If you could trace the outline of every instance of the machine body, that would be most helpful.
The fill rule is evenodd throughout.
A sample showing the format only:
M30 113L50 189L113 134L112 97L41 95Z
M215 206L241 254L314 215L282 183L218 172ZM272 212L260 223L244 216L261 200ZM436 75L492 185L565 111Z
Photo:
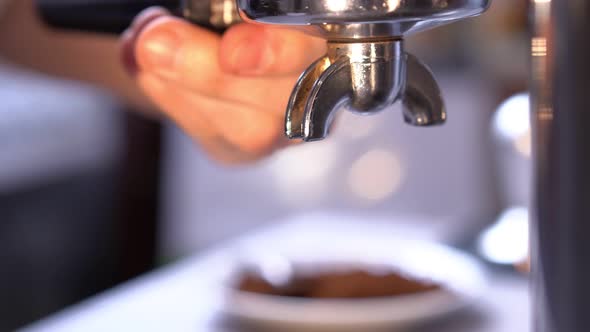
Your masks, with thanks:
M586 0L565 0L539 1L531 2L533 18L531 50L532 76L532 121L534 149L534 195L531 220L534 332L590 332L590 316L587 312L590 302L590 266L588 262L590 255L590 172L590 101L587 94L590 83L590 45L587 40L590 35L590 3Z

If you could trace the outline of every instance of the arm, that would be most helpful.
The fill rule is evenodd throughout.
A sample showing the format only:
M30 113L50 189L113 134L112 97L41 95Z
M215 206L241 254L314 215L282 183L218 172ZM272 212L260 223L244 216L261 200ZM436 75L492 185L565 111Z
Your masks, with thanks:
M84 33L62 32L54 31L44 26L36 14L33 0L14 0L9 2L0 17L0 56L12 63L31 68L51 75L88 82L112 91L137 108L144 110L150 110L154 107L143 94L133 79L125 70L120 60L118 39L112 37Z

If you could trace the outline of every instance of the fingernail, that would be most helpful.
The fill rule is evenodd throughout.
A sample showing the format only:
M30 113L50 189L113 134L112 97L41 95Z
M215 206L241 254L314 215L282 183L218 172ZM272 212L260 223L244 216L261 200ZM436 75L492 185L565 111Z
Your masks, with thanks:
M167 9L161 7L153 6L155 7L150 7L144 10L137 15L131 24L130 29L135 30L141 30L146 25L155 19L164 16L171 14Z
M142 30L151 22L170 13L165 9L160 7L151 7L138 14L129 28L124 31L120 38L121 44L121 57L122 63L127 72L132 76L135 76L139 70L136 57L135 50L137 39Z
M162 75L169 76L173 73L173 69L175 62L175 56L181 44L181 39L175 32L161 29L161 30L149 32L144 41L142 46L144 50L144 61L143 65L148 66L152 70Z

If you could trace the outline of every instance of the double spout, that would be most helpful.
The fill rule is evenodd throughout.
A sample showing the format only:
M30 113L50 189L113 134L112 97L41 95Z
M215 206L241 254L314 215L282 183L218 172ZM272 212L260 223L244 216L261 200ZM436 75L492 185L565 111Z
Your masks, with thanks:
M288 105L285 124L285 132L289 138L310 141L322 139L326 137L335 114L340 108L361 114L372 114L388 108L398 101L402 100L404 118L407 123L418 126L428 126L444 123L446 114L440 90L430 70L414 56L404 52L402 39L390 39L392 40L365 42L329 42L327 54L315 62L300 78L293 92Z

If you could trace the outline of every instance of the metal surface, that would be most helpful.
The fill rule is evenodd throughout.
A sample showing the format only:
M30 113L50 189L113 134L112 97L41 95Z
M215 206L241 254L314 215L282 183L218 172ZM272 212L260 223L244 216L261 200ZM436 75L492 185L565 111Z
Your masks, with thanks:
M405 76L402 41L393 41L370 43L328 43L328 54L313 65L300 79L292 96L286 120L286 133L291 138L301 138L308 141L321 139L326 136L334 112L343 106L355 112L362 113L378 112L393 104L398 97L403 88Z
M430 71L412 55L404 53L401 39L383 42L351 43L329 43L327 55L316 62L303 74L298 82L290 100L286 118L286 133L289 138L298 138L307 141L319 140L326 137L335 112L342 108L361 114L374 113L381 111L391 106L398 100L403 100L404 110L404 117L407 123L418 126L425 126L443 123L446 118L443 101L439 88Z
M365 0L238 0L242 15L247 19L265 23L287 25L315 25L313 31L328 38L355 38L399 36L420 31L456 20L476 15L484 11L491 4L489 0Z
M184 0L182 6L183 16L193 22L201 23L205 22L215 28L220 29L226 28L233 24L241 21L235 0Z
M558 0L552 1L535 1L533 8L535 17L534 31L532 43L533 85L532 111L535 148L535 195L532 222L532 259L534 291L534 332L590 332L590 315L586 314L590 303L590 266L587 261L590 256L590 222L590 100L587 95L590 84L590 46L587 39L590 34L590 3L586 0Z
M439 87L432 73L425 64L421 63L417 58L406 52L407 76L406 85L403 97L403 112L406 123L416 126L428 126L441 124L446 121L446 112L443 98Z
M309 68L300 78L293 92L287 108L285 131L289 138L310 141L326 138L334 113L341 107L360 114L371 114L384 110L399 100L403 100L404 119L409 125L426 126L445 123L446 113L440 90L430 70L416 58L403 50L403 39L406 35L479 14L488 8L490 0L322 0L238 0L240 14L247 20L261 23L286 25L328 39L328 53Z

